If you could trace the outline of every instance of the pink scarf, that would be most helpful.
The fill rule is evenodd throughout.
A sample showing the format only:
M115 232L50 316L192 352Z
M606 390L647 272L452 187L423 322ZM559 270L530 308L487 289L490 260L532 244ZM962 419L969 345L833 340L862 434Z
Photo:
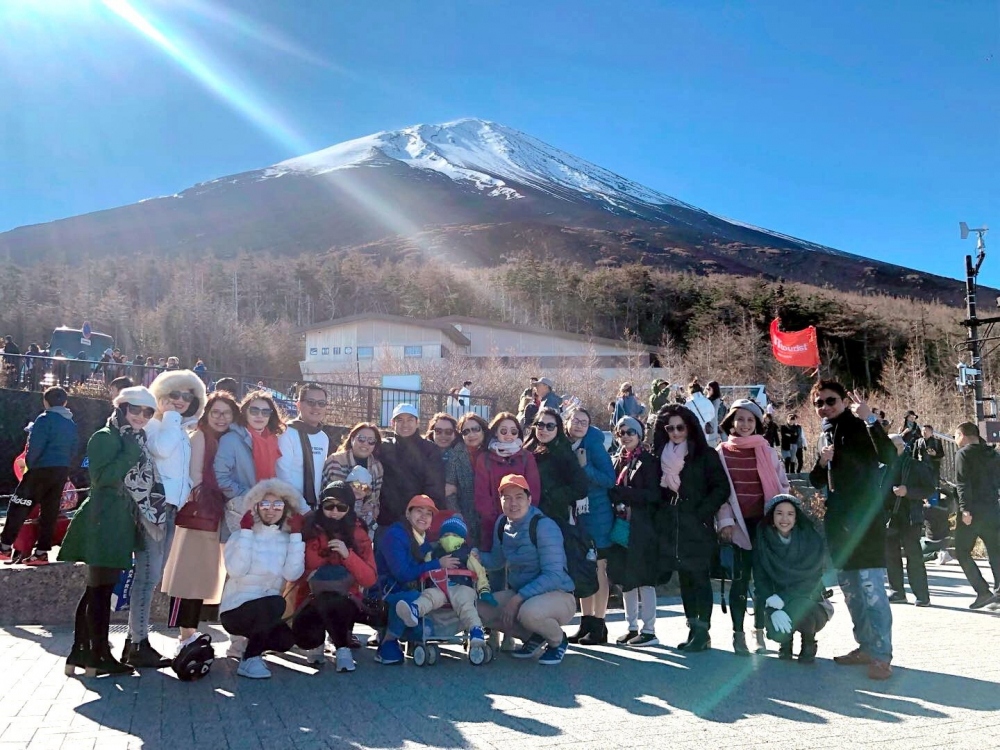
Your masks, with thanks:
M680 473L684 466L688 448L686 442L678 444L669 441L664 448L661 457L662 474L661 485L678 493L680 486Z
M756 465L764 493L765 502L784 491L780 485L777 473L774 467L774 456L772 447L762 435L752 435L747 437L730 436L726 442L728 446L744 450L752 448L755 454Z

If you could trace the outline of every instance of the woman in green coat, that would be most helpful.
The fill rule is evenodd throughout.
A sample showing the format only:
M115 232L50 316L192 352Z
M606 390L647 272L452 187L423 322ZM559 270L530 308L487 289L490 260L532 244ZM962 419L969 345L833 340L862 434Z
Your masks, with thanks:
M72 520L59 553L59 560L87 563L87 586L76 611L74 643L66 662L66 675L73 676L76 667L84 668L86 675L131 673L131 668L118 662L111 654L108 637L110 622L111 595L122 571L130 568L137 539L139 518L155 523L162 504L162 487L158 482L153 464L147 449L144 428L156 410L156 400L148 389L138 386L123 389L114 400L115 409L104 428L97 431L89 440L87 452L91 485L90 493Z

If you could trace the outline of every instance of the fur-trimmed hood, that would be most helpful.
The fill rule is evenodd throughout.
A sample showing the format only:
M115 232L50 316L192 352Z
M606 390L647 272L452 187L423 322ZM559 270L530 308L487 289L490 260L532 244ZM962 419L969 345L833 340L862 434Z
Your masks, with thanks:
M174 370L160 373L150 384L149 389L157 399L164 398L172 391L179 390L192 390L198 403L196 412L190 416L182 417L185 422L198 420L203 414L207 397L206 385L192 370Z
M278 479L269 479L256 483L243 497L242 513L253 511L256 505L268 494L272 494L284 501L287 507L291 508L294 513L306 514L310 509L301 494L289 484ZM255 512L255 520L259 520Z

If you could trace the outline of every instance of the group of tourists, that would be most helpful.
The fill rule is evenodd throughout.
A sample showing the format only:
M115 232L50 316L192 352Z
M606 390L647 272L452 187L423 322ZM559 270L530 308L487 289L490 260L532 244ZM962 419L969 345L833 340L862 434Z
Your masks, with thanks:
M612 456L588 409L578 405L562 412L551 381L541 377L524 396L519 414L437 413L421 431L419 410L407 403L394 408L389 432L367 422L354 425L338 445L325 424L328 394L318 383L299 387L296 419L286 423L268 391L253 391L239 401L222 389L208 395L202 377L179 369L116 392L108 422L88 442L91 491L67 530L58 559L87 563L87 584L76 610L74 641L66 673L113 674L171 665L184 680L204 675L214 658L210 637L198 628L216 605L241 677L269 678L263 654L299 648L310 663L322 664L329 640L337 672L354 672L358 622L377 629L376 661L387 666L405 661L401 642L426 640L441 610L451 609L473 658L495 648L548 666L561 663L569 645L607 644L606 617L611 586L622 587L627 631L616 643L631 648L658 646L656 588L677 574L688 631L676 648L690 655L710 649L714 570L732 581L728 597L735 655L767 652L766 639L779 643L779 658L815 661L818 633L834 614L822 576L832 559L859 646L836 663L865 666L871 679L887 679L892 673L892 618L886 586L887 550L908 546L909 532L896 527L934 488L917 477L921 460L898 448L864 400L830 380L816 383L809 396L822 425L821 448L808 480L827 494L822 534L790 489L788 456L777 453L765 436L765 411L751 399L723 405L717 383L691 385L686 403L665 403L648 419L626 383L615 406ZM996 581L1000 524L993 452L978 443L974 426L959 427L959 557L979 595L975 608L997 600L965 555L978 535L987 541ZM41 508L43 528L54 517L47 499L63 479L76 435L64 390L51 387L28 439L26 476L16 493ZM112 594L124 571L133 570L128 635L120 659L112 653L108 636ZM149 643L151 606L157 586L170 597L168 626L179 628L174 658L163 657ZM7 558L25 512L13 505L0 542L0 559ZM32 557L35 564L46 563L52 537L43 531ZM908 571L920 604L929 602L925 584ZM752 643L748 643L745 622L750 594L754 597ZM563 630L580 610L580 627L570 636Z

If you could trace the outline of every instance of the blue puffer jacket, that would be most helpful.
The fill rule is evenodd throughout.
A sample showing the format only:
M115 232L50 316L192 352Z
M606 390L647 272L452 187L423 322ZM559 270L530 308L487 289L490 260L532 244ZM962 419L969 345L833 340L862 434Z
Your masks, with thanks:
M616 477L611 457L605 449L603 433L591 424L580 445L587 451L587 464L584 468L589 482L588 496L589 502L589 513L579 516L578 521L587 534L591 536L598 549L611 547L610 533L613 522L613 511L607 490L615 485Z
M49 467L68 467L76 450L78 438L77 427L69 409L62 406L49 408L35 419L28 440L25 460L29 469Z
M517 522L506 521L502 528L501 544L495 544L490 553L479 552L483 566L488 569L499 569L506 566L508 587L526 599L553 591L574 592L574 584L568 573L562 534L557 524L542 513L537 507L531 506L527 514ZM530 536L531 518L542 516L536 528L537 548L532 542ZM502 515L497 521L494 531L494 539L499 534L506 517Z
M420 547L420 559L413 558L412 547L413 539L403 522L397 522L388 528L378 543L376 551L376 563L379 587L386 592L392 589L417 589L420 577L423 573L441 568L440 561L436 559L425 561L426 556L432 552L432 545L425 541Z

